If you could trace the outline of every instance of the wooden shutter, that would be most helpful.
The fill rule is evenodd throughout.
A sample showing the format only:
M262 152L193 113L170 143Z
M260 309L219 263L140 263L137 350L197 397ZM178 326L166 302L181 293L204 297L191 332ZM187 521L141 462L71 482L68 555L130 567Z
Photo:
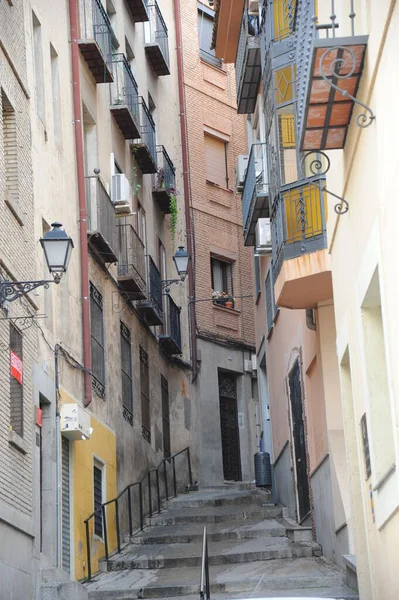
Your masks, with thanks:
M69 448L69 440L62 436L62 495L61 499L62 509L62 568L69 572L70 570L70 471Z
M226 166L226 145L225 141L213 137L205 134L204 138L205 142L206 175L206 180L219 186L225 188L227 187Z

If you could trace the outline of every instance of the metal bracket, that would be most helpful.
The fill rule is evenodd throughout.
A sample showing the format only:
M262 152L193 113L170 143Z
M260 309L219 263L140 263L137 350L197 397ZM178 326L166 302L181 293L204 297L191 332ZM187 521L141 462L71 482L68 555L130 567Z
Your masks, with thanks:
M352 65L347 74L342 75L337 72L336 68L340 69L347 67L347 60L342 56L333 60L329 66L331 76L340 79L349 79L353 74L356 67L356 58L352 49L346 46L337 45L331 48L328 48L322 55L319 61L319 69L321 77L329 86L339 92L342 96L350 98L354 102L364 108L366 112L359 113L356 118L356 122L359 127L365 128L369 126L376 117L370 107L363 103L347 91L340 88L329 79L323 68L323 62L325 57L331 52L341 50L350 54L352 62Z
M306 153L301 160L301 171L303 176L307 177L305 170L305 162L309 157L309 156L314 154L315 158L308 163L306 167L310 172L312 176L317 176L321 177L327 174L330 167L330 159L323 151L313 150ZM334 207L335 212L339 215L345 214L349 209L349 204L345 199L327 189L325 185L320 184L318 187L323 191L331 195L340 201ZM323 158L326 162L323 166Z
M168 293L169 292L169 288L171 284L176 283L176 284L185 280L181 279L175 279L161 280L162 291L163 290L164 290Z
M15 282L14 281L2 280L0 283L0 307L6 302L11 302L29 293L35 289L39 287L49 288L50 283L54 283L54 280L25 281Z

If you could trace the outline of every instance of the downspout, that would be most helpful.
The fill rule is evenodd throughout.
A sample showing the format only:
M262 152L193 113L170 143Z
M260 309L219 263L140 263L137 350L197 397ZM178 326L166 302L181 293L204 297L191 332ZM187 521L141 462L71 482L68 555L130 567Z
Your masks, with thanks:
M79 69L78 22L77 0L69 0L69 10L71 41L73 92L75 139L78 188L80 234L81 282L82 317L83 349L84 383L84 406L86 407L92 402L91 361L90 320L89 293L89 272L88 268L89 262L87 236L87 216L85 190L84 169L83 136L80 79Z
M183 169L184 195L185 218L187 242L187 249L191 257L189 264L188 278L189 286L189 301L188 305L191 337L191 359L193 374L193 381L196 379L197 371L196 317L194 299L195 292L193 264L193 251L192 228L190 200L189 167L187 149L187 132L185 108L184 86L183 81L183 65L182 44L181 23L180 0L174 0L174 13L176 32L176 43L178 78L179 101L180 113L180 123Z
M56 344L54 352L55 365L55 396L56 418L56 567L61 568L61 446L60 417L59 394L59 352L60 348L59 344Z

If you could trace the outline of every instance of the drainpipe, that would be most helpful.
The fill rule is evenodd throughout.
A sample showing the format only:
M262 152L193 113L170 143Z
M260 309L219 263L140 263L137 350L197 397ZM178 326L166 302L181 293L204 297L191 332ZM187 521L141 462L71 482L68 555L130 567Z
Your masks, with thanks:
M178 75L178 82L180 113L180 122L182 153L184 189L184 196L185 216L187 243L187 248L191 258L189 265L188 279L189 285L189 304L188 302L191 338L191 360L193 372L193 381L196 379L197 371L196 317L194 299L195 294L194 287L193 256L192 224L191 219L190 198L189 167L187 149L187 133L184 92L183 75L182 39L181 28L181 21L180 0L174 0L174 13L176 32L176 44Z
M59 344L56 344L54 352L55 368L55 397L56 419L56 567L61 568L61 447L60 418L59 395L59 352L60 348Z
M78 187L80 238L82 316L83 350L84 382L84 406L86 407L91 403L92 397L91 364L90 325L89 298L89 283L87 231L87 216L85 190L84 169L83 136L80 79L79 72L78 21L77 0L69 0L69 10L71 41L74 115L75 141Z

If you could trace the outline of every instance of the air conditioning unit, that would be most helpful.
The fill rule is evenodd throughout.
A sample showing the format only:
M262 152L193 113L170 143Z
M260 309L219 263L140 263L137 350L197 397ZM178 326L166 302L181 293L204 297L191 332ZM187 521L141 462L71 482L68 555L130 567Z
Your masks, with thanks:
M76 403L66 403L61 405L60 412L60 425L61 433L67 438L72 441L85 439L89 439L93 430L91 427L91 418L89 413L82 407Z
M237 192L242 192L244 184L245 176L248 164L248 155L239 155L237 160L236 173L236 188Z
M256 225L255 238L256 236L256 247L255 254L265 256L270 256L272 252L271 229L270 218L259 218Z
M130 185L128 180L124 174L119 173L112 176L112 185L111 198L114 205L115 211L117 215L131 214L131 209L130 196L131 190Z

